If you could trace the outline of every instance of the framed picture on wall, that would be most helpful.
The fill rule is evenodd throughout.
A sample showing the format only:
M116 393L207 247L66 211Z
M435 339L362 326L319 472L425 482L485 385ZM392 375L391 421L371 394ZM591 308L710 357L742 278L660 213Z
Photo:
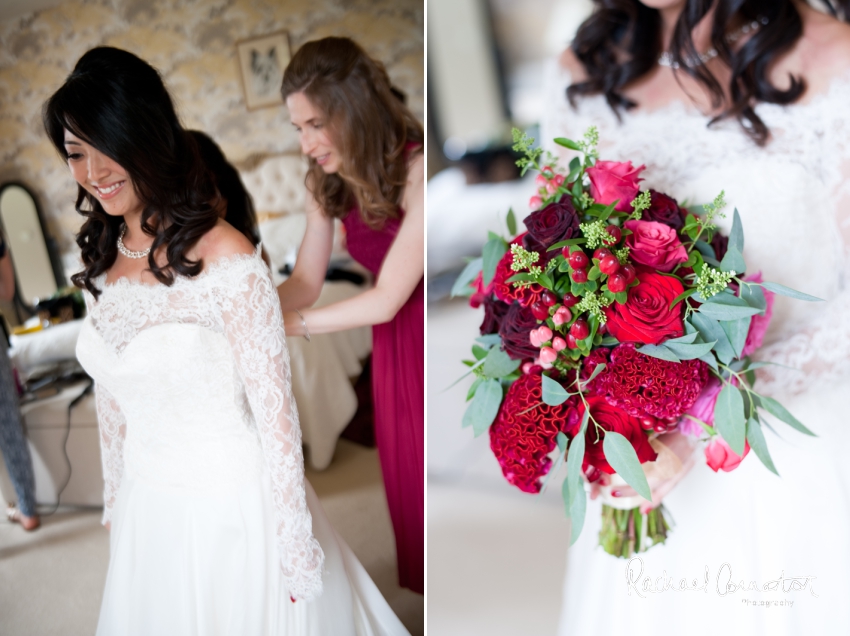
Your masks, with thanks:
M283 31L236 42L241 77L247 106L249 110L283 104L280 89L284 70L290 61L291 55L288 33Z

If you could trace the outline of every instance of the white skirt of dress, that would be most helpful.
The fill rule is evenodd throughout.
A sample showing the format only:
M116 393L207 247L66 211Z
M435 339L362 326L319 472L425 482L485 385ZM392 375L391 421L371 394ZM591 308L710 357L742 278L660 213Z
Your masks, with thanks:
M347 544L335 533L310 484L306 483L307 503L312 516L313 532L324 551L323 595L311 601L291 601L280 569L268 476L263 475L263 484L252 483L224 492L188 492L125 478L114 506L110 542L110 562L97 631L97 636L391 636L408 634Z
M598 634L627 634L631 636L746 634L753 636L845 636L850 633L850 489L850 409L847 404L845 387L823 387L797 397L776 397L819 437L806 437L774 419L773 427L782 438L764 430L779 478L768 471L751 451L735 472L714 474L702 460L664 501L676 524L664 545L654 546L627 567L627 561L607 555L598 545L601 503L589 502L584 533L568 553L560 629L561 636L592 636ZM686 590L678 590L684 578Z

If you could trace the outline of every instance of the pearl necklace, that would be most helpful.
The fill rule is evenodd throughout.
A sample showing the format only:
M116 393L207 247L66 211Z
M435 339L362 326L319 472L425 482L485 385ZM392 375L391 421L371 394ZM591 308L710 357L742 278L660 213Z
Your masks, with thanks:
M746 24L737 31L729 35L726 39L727 43L732 44L736 42L742 37L756 31L762 26L768 24L769 20L765 17L761 17L748 24ZM685 65L688 68L694 68L703 65L718 56L718 51L712 47L706 52L698 55L698 59L685 59ZM682 67L680 64L673 60L672 54L667 51L663 51L658 59L658 64L676 70Z
M151 248L149 247L141 251L132 251L126 248L123 242L123 238L126 232L127 228L126 224L123 223L120 234L117 240L117 247L120 253L126 257L133 259L138 259L145 258L149 253Z

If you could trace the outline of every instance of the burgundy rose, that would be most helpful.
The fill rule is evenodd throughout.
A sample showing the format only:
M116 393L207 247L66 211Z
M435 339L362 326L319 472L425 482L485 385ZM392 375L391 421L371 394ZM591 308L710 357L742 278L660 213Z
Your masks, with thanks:
M485 335L498 333L502 321L509 309L509 305L490 296L483 301L484 311L484 318L480 327L480 331L481 335Z
M718 261L722 260L726 253L728 245L728 237L724 236L718 232L716 232L710 244L714 251Z
M524 221L528 234L535 243L547 248L553 244L564 240L577 237L579 233L579 218L571 202L570 197L565 195L560 200L530 214Z
M630 211L632 202L639 192L640 172L645 169L645 164L635 168L630 162L597 161L594 167L588 168L586 172L591 182L591 196L598 203L609 205L615 201L619 201L614 209L618 211Z
M538 324L530 309L516 303L511 304L499 327L499 333L502 339L504 349L512 359L535 359L538 354L538 349L531 344L529 336L531 330L537 328Z
M642 428L639 419L616 407L612 406L602 397L591 396L586 398L592 416L604 431L615 432L624 436L633 446L641 463L657 459L657 454L650 444L647 435ZM587 470L588 466L592 466L608 474L612 474L616 472L610 465L605 457L603 448L604 438L604 433L600 432L597 439L598 430L592 422L588 422L585 440L585 455L583 465L583 470ZM579 414L583 417L585 407L582 402L579 406Z
M679 303L671 310L669 308L671 301L684 291L683 286L677 279L659 274L640 267L637 274L638 285L628 289L628 301L623 305L616 303L605 309L608 330L610 334L621 342L631 342L656 345L666 340L684 335L684 328L682 316L683 304Z
M684 225L684 220L682 212L679 207L676 200L666 195L655 190L650 190L651 196L651 207L643 212L642 220L662 223L678 231L682 229Z

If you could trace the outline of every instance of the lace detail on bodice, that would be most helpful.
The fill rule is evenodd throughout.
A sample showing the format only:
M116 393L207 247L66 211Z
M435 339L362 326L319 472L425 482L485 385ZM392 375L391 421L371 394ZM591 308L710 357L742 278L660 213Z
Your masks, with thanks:
M206 488L228 488L267 471L270 480L281 565L291 596L305 600L321 594L324 555L312 532L312 519L306 504L301 435L296 406L292 396L289 360L278 298L269 273L257 250L252 256L238 255L217 260L195 278L178 277L171 287L120 280L112 284L95 281L103 291L97 303L86 293L89 310L77 347L78 358L96 382L105 485L104 521L108 521L123 477L141 477L153 483L196 491Z
M744 254L750 273L762 271L764 278L828 300L815 304L777 296L772 323L759 357L797 369L771 367L759 389L774 394L803 391L814 383L847 381L850 376L850 123L845 111L850 100L850 72L833 80L828 92L813 97L808 103L788 106L761 103L756 110L772 132L767 146L761 148L748 138L736 120L722 121L708 128L709 118L680 101L658 110L623 112L620 122L601 95L580 99L576 110L565 99L571 76L553 62L547 72L547 117L541 133L542 143L565 161L573 154L550 144L555 136L580 137L591 124L600 131L600 158L608 160L631 160L635 165L646 164L643 187L659 189L685 203L705 203L725 189L729 215L719 223L728 234L733 207L740 211L746 238Z

